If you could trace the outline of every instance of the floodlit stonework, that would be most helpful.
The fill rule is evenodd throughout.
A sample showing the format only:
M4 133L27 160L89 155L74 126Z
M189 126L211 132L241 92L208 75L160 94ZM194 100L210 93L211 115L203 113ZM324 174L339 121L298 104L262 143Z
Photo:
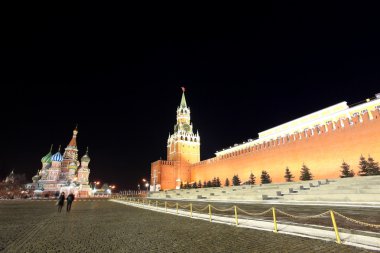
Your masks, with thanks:
M180 106L177 109L177 123L174 128L174 133L169 135L167 147L167 160L158 160L151 164L151 191L179 188L180 182L187 183L208 181L215 177L219 177L223 183L227 177L230 181L234 174L238 174L242 182L247 181L251 172L259 179L262 170L266 170L274 182L283 182L286 166L290 169L296 180L299 178L302 165L306 164L310 169L315 179L338 178L340 174L340 167L343 161L351 165L356 173L360 155L370 156L378 160L380 159L380 94L376 94L376 97L350 107L344 102L340 103L259 133L259 137L215 153L215 157L200 162L200 137L198 133L194 134L192 125L190 121L190 109L186 103L185 96L183 92Z
M73 132L73 136L62 156L59 146L57 153L53 154L51 153L52 149L41 159L42 167L33 178L33 182L35 190L35 194L52 195L58 192L65 192L66 194L73 193L77 196L82 197L87 197L93 194L89 185L89 178L90 170L88 166L90 159L88 155L88 147L84 156L82 157L80 163L78 160L78 152L76 139L78 132L76 127Z

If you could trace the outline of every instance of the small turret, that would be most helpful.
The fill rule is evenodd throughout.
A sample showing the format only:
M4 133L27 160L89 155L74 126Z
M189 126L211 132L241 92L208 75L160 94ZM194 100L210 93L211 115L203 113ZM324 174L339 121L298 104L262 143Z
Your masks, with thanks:
M90 158L88 154L88 146L86 152L84 156L82 156L81 161L82 162L84 162L89 163L91 159Z

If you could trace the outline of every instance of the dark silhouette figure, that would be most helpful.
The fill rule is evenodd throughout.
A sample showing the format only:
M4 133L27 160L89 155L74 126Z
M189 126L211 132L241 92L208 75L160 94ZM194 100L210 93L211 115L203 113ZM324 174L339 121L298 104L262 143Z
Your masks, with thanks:
M75 197L73 193L70 193L67 198L67 212L70 212L72 204L73 200L74 202Z
M66 193L62 192L58 199L57 206L58 204L58 212L61 212L62 208L64 204L65 198L65 194Z

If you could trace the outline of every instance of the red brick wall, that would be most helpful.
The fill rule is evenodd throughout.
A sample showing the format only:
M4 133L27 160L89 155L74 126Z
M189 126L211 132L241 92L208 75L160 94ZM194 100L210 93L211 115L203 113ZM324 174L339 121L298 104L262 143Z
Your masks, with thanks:
M323 126L319 135L315 128L313 137L310 130L307 134L301 133L301 141L297 133L295 142L291 134L289 143L285 139L285 143L277 145L277 141L270 143L270 148L265 145L260 145L259 149L254 148L250 151L244 151L232 156L228 158L211 158L191 167L191 181L208 180L219 176L223 183L227 176L230 180L234 174L238 174L242 181L246 181L252 171L256 177L256 182L260 182L261 170L267 170L274 182L284 182L284 169L288 166L295 177L295 181L299 179L301 166L304 163L309 167L315 179L336 178L340 176L340 165L344 159L357 174L358 170L358 162L361 154L367 157L370 154L376 161L380 161L380 115L378 110L372 112L373 120L369 120L368 114L362 115L363 120L362 124L357 116L354 120L354 125L350 126L348 120L343 120L344 127L342 128L340 122L335 122L336 129L333 131L332 124L328 125L327 133Z

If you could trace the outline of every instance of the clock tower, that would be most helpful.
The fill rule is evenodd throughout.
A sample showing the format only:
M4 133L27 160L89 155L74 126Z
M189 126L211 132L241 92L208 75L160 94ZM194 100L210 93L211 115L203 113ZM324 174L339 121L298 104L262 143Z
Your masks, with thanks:
M193 131L193 126L190 120L190 109L187 105L185 95L185 90L186 89L182 88L182 92L183 91L180 105L177 109L177 122L174 127L174 132L171 136L170 133L167 144L167 160L170 161L177 162L178 170L176 174L176 182L177 188L182 180L183 183L190 183L190 169L189 165L196 163L200 161L200 138L197 130L196 135Z

